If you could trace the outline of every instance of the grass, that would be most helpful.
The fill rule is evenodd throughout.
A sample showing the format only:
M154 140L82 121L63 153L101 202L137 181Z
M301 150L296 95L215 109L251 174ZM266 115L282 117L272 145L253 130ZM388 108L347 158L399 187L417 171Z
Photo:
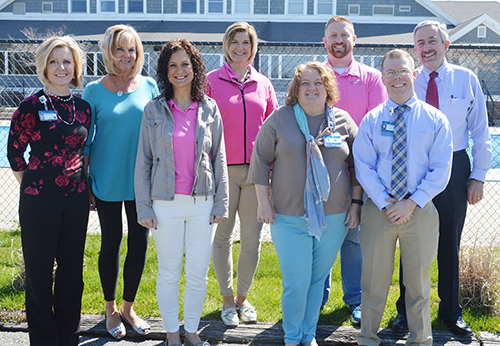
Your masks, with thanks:
M281 277L278 261L274 247L271 243L263 243L260 262L256 273L249 300L256 307L260 321L271 322L281 322ZM20 231L1 231L0 236L0 309L0 320L5 318L6 310L24 310L24 290L15 288L13 282L21 269L20 261L15 252L21 245ZM85 253L84 270L85 289L82 304L82 312L88 314L104 314L104 302L100 282L97 263L100 245L100 235L88 235ZM136 301L136 310L139 315L160 317L156 300L155 289L157 269L156 260L156 248L151 237L146 266ZM349 310L343 303L340 276L340 267L338 259L334 266L332 276L332 292L328 303L323 310L319 320L319 324L350 325ZM476 307L464 308L464 318L475 332L484 331L500 333L500 316L494 314L489 310ZM206 320L220 320L220 310L222 301L219 292L216 278L212 266L210 266L208 288L202 318ZM399 278L398 264L400 259L396 259L392 283L381 327L389 327L396 315L395 302L399 294L398 282ZM431 271L432 286L431 299L432 329L446 329L444 323L437 317L439 299L437 293L437 265L434 261ZM119 306L122 298L123 284L121 272L117 290L117 299ZM239 243L234 244L234 264L239 250ZM126 249L126 237L122 249L122 268ZM18 313L10 314L11 318L16 319ZM183 284L180 289L182 296ZM182 316L182 303L180 307Z

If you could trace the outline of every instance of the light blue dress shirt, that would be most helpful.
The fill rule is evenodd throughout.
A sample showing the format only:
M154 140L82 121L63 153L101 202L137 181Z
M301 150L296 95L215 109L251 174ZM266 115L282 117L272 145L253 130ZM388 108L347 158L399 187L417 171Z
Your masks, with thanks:
M453 135L453 149L458 151L469 147L469 132L473 142L471 150L473 161L473 168L470 177L484 182L489 168L492 154L491 145L491 139L488 127L487 110L484 96L478 78L472 71L457 65L450 64L445 61L437 71L438 75L435 80L437 85L439 97L439 107L449 120ZM425 101L429 74L433 71L421 66L417 71L417 77L414 84L415 91L419 99Z
M405 119L407 134L407 183L408 193L412 194L410 198L421 208L424 206L447 186L450 176L453 151L452 144L452 135L450 125L443 113L414 96L405 103L408 107L402 115ZM366 114L360 125L358 133L353 146L353 152L355 163L356 177L367 194L377 206L381 210L390 204L386 200L391 192L392 156L393 134L381 130L384 124L395 122L397 104L390 99Z

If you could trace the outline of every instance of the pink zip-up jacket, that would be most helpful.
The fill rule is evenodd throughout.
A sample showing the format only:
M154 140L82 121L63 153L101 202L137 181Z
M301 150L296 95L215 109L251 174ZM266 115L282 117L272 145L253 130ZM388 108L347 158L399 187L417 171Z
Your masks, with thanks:
M256 136L264 121L278 105L274 88L269 79L250 66L249 78L243 83L237 81L238 76L226 62L221 68L211 71L208 75L209 84L206 92L208 96L216 100L223 122L227 164L230 165L249 164Z

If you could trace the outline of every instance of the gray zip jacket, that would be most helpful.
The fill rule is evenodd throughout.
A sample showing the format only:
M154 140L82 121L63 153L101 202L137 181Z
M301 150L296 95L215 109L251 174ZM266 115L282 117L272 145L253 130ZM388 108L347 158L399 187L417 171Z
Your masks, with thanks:
M175 166L172 139L174 127L174 120L167 102L163 96L159 96L146 104L142 119L136 163L134 183L138 221L155 217L152 207L152 200L174 200L175 192ZM196 198L214 195L214 204L211 215L228 217L228 179L222 121L221 116L215 101L205 95L203 101L199 102L197 115L196 142L195 179L191 195Z

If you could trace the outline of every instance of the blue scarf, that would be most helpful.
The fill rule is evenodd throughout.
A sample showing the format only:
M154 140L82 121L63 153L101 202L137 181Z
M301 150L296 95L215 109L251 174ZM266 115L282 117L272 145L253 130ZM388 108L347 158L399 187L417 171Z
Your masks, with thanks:
M335 125L335 118L332 108L327 105L326 110L329 125L322 131L321 127L316 139L310 133L307 121L306 115L298 103L293 106L297 122L306 139L307 173L307 177L304 195L304 207L306 212L303 217L308 223L309 233L320 240L323 230L326 226L323 202L328 200L330 189L330 181L327 169L322 156L319 146L323 145L323 136L331 133ZM330 129L330 133L326 132Z

